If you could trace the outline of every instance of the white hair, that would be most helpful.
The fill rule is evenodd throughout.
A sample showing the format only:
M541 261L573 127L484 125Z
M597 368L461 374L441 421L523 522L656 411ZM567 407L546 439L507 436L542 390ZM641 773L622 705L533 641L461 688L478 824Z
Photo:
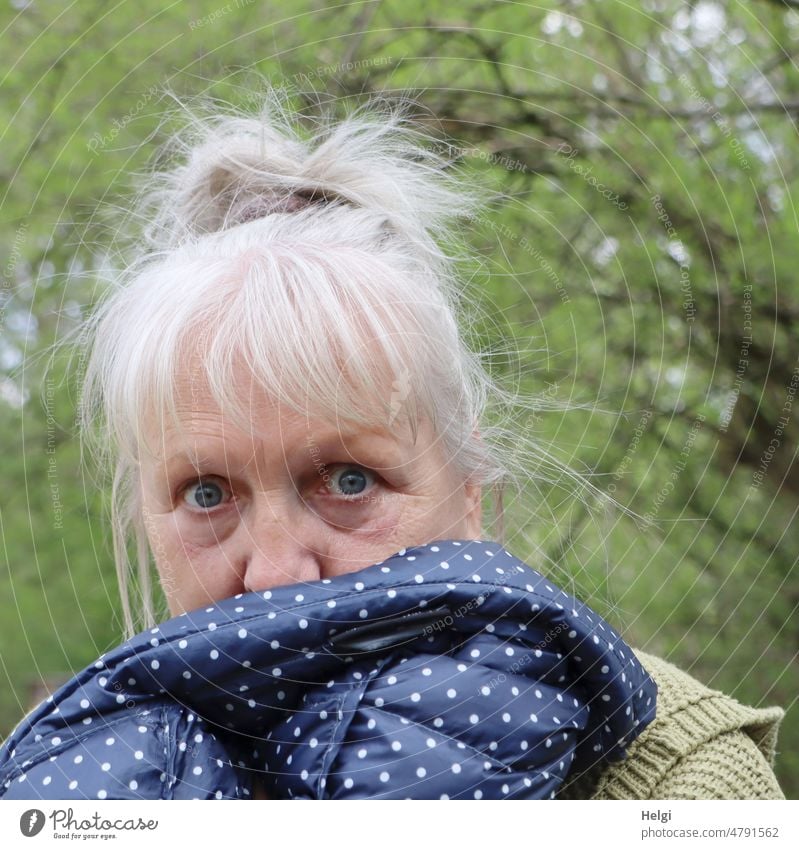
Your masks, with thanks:
M233 373L236 362L245 362L259 388L300 413L315 412L333 423L377 426L401 419L415 432L418 416L428 417L448 456L464 478L492 489L501 540L503 488L519 481L520 432L488 421L491 411L515 400L490 377L481 354L467 347L459 326L467 312L457 264L469 256L454 225L460 215L473 218L486 199L453 165L436 140L412 123L408 101L373 100L338 120L323 114L312 126L289 108L286 92L268 88L258 114L206 104L183 109L189 120L170 140L171 165L148 174L131 217L140 252L117 277L83 332L92 341L81 398L82 430L113 472L112 515L115 554L126 632L153 625L157 618L151 587L152 564L137 479L145 414L175 415L174 379L189 354L201 352L205 381L222 409L247 421L246 399L238 398ZM524 455L578 478L526 437Z

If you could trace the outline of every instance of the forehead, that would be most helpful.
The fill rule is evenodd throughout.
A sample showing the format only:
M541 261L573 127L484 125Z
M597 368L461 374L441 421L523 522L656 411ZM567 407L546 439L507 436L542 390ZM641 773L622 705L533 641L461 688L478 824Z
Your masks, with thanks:
M382 459L381 468L387 468L428 456L436 441L431 424L425 418L409 427L407 418L395 416L383 425L361 424L314 413L312 409L298 410L280 401L256 385L251 376L239 369L235 395L239 402L235 411L222 406L202 372L187 365L176 374L173 386L174 409L169 415L145 417L144 423L150 458L164 463L180 455L200 465L212 455L222 455L243 464L256 454L269 459L288 461L294 457L309 457L340 451L356 460L360 455L374 466L376 456Z

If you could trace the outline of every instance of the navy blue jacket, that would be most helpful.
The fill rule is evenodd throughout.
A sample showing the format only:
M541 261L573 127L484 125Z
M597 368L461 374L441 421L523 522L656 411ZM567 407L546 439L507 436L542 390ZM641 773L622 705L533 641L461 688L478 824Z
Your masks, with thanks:
M335 578L240 595L177 617L131 639L87 667L27 716L0 749L0 793L7 799L248 798L257 775L271 798L552 798L570 771L625 757L626 747L656 715L656 685L609 623L498 545L487 541L443 540L402 550L375 566Z

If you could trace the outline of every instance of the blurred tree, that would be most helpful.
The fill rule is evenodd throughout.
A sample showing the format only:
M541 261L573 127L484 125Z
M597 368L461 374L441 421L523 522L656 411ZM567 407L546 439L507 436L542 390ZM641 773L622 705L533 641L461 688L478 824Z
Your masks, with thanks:
M640 521L564 495L565 481L540 482L511 505L508 544L519 556L546 557L545 567L625 628L629 640L672 659L701 679L750 703L788 707L778 773L789 797L799 794L797 679L799 573L792 525L799 502L799 471L796 461L799 372L796 233L799 5L785 0L594 2L563 0L532 4L468 1L457 9L444 2L324 4L236 2L61 4L35 1L7 3L0 12L3 34L0 243L4 248L0 314L0 431L4 451L0 523L6 571L0 579L0 730L8 731L26 707L28 687L88 662L119 638L113 571L102 515L103 493L84 477L74 435L75 385L48 347L75 329L95 299L101 272L117 257L119 238L97 205L124 205L129 177L163 139L164 84L181 97L203 92L244 105L252 104L256 73L296 86L298 108L324 102L340 111L372 92L414 92L423 109L418 118L449 139L455 155L499 194L493 209L469 228L482 259L466 277L481 311L467 328L476 345L496 354L494 368L522 391L540 393L542 412L526 422L560 457L636 513ZM576 409L545 411L562 400Z

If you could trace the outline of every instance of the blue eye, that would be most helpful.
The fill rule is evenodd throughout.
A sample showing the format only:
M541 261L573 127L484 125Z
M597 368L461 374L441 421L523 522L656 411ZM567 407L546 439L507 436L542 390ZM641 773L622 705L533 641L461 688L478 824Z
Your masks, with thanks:
M369 485L371 474L366 470L358 466L343 466L339 469L333 471L330 475L329 487L340 494L347 496L353 496L362 494Z
M210 509L219 505L225 499L225 493L222 487L216 482L209 480L201 480L186 489L183 496L186 502L192 506L201 509Z

